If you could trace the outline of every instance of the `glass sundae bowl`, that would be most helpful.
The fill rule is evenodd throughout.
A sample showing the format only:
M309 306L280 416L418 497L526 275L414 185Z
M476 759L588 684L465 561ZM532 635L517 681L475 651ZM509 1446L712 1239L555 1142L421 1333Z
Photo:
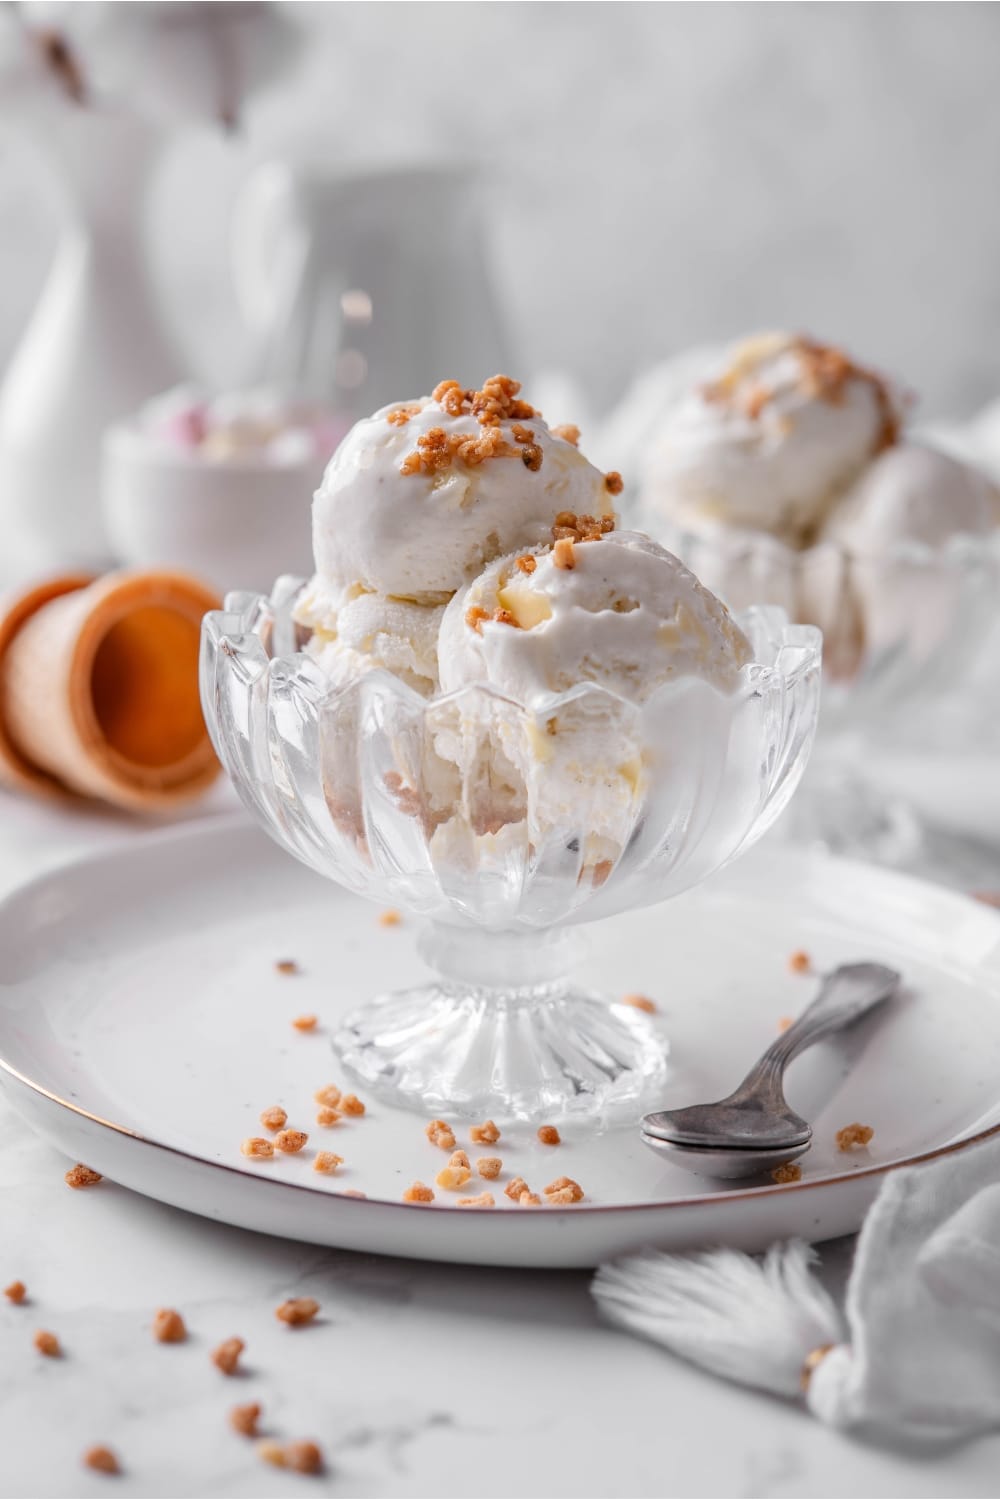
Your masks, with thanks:
M308 634L292 618L302 581L284 577L269 597L234 593L204 621L202 657L202 700L215 748L246 805L280 844L319 873L358 893L426 919L419 948L434 975L411 989L371 998L343 1022L333 1039L344 1064L375 1093L414 1108L527 1119L612 1115L654 1092L665 1073L664 1045L642 1013L581 987L572 973L581 956L581 924L673 896L707 877L758 839L786 805L805 767L818 713L821 637L813 627L790 625L780 609L750 609L738 620L754 651L731 694L691 676L666 683L639 705L591 682L526 706L482 683L428 698L379 667L336 686L303 649Z

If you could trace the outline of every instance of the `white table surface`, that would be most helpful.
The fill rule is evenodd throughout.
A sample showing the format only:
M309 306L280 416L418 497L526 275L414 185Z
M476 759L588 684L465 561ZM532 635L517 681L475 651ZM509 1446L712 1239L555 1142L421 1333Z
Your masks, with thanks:
M243 1233L156 1203L108 1183L75 1193L62 1182L67 1163L0 1103L0 1286L18 1277L28 1284L30 1305L0 1307L0 1493L4 1496L655 1496L996 1496L1000 1434L935 1459L886 1453L840 1437L795 1407L724 1384L597 1322L585 1274L467 1269L337 1252ZM45 868L143 835L133 823L100 813L57 811L0 795L0 888L6 890ZM231 1405L259 1400L268 1430L283 1438L312 1437L324 1447L329 1470L319 1479L269 1469L226 1422ZM304 1330L287 1330L272 1315L278 1301L304 1293L322 1303L322 1321ZM208 1351L230 1334L247 1340L245 1378L227 1380L208 1362ZM177 1307L189 1325L187 1344L160 1346L148 1330L159 1306ZM109 1480L80 1466L81 1451L98 1441L113 1445L127 1473ZM838 1286L846 1275L852 1245L842 1241L823 1249L825 1273ZM45 1360L31 1346L40 1326L58 1333L66 1358ZM230 807L226 791L213 796L208 811Z

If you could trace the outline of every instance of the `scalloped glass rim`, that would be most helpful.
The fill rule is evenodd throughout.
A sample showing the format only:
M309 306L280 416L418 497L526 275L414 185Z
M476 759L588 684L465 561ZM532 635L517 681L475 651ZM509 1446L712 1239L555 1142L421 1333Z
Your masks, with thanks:
M757 695L778 681L790 688L822 663L822 633L816 626L791 623L781 607L760 604L733 616L755 646L764 638L773 646L773 662L750 661L740 670L738 687L728 693L690 674L663 684L640 705L602 684L581 683L561 693L546 693L525 704L487 682L471 683L447 693L426 697L385 669L377 666L363 675L373 688L381 684L422 710L458 705L473 697L494 700L533 718L548 718L572 703L586 701L647 711L669 702L671 697L690 691L693 685L731 703ZM286 608L307 581L286 575L278 579L270 595L241 592L226 595L223 609L205 615L205 627L224 654L253 659L260 673L280 674L284 681L295 686L317 710L330 708L357 686L356 679L333 685L304 650L270 655L255 627L260 624L262 607L274 615Z

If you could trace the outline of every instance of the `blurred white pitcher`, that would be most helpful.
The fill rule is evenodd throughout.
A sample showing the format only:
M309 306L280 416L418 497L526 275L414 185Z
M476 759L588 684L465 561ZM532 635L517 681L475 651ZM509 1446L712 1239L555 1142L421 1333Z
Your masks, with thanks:
M334 175L315 168L275 162L257 168L237 203L234 225L234 275L245 318L261 339L258 378L326 400L355 418L391 401L428 392L441 377L471 384L508 365L508 350L487 260L474 173L460 166L433 165Z

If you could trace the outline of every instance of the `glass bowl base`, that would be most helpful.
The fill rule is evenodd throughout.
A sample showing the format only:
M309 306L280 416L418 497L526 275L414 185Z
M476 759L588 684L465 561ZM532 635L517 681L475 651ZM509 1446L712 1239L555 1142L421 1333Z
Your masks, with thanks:
M668 1046L644 1013L560 981L511 991L434 981L376 998L348 1017L333 1039L343 1064L376 1095L397 1105L448 1119L460 1116L540 1123L584 1117L599 1125L621 1119L638 1118L644 1107L662 1099Z

